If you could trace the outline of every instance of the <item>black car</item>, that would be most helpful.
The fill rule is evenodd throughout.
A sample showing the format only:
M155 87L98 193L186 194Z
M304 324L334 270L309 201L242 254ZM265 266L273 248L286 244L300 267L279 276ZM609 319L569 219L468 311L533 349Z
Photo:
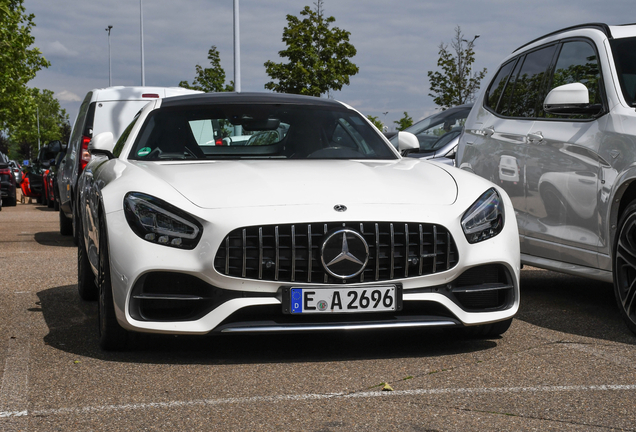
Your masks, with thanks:
M8 157L2 153L0 153L0 193L2 204L6 206L16 206L16 181L10 166Z

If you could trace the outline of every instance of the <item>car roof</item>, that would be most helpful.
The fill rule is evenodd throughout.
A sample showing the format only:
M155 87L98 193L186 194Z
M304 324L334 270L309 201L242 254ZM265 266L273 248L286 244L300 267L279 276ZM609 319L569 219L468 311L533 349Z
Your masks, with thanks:
M256 104L284 104L307 105L330 107L344 107L345 105L335 100L331 99L300 95L279 93L253 92L240 93L232 92L218 92L214 93L196 94L173 97L162 101L162 107L170 107L194 105L221 104L243 104L247 103Z
M587 23L568 27L546 34L527 43L514 50L513 54L534 43L555 35L569 31L581 29L595 29L600 31L606 35L609 39L636 36L636 24L624 24L616 26L610 26L604 23ZM635 28L628 28L633 27Z
M97 101L101 102L112 101L139 100L151 100L158 97L161 98L176 96L187 94L195 94L203 92L177 87L157 87L135 86L113 86L115 87L99 88L91 90L92 95L91 100L93 102Z

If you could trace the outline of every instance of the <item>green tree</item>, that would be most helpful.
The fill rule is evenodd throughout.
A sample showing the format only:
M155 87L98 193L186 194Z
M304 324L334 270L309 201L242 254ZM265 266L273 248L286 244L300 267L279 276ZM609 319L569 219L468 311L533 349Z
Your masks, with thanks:
M384 124L380 121L378 117L376 116L366 115L367 119L380 131L382 132L384 127Z
M398 131L402 131L414 124L413 123L413 121L412 116L411 118L405 110L403 118L393 122L397 125L396 128Z
M475 93L480 87L480 83L487 71L486 67L480 72L472 73L472 65L475 61L474 54L474 42L478 35L471 41L467 41L464 37L459 26L455 27L455 35L450 48L442 42L439 46L439 57L437 65L443 71L427 71L430 84L430 96L434 98L434 102L443 109L473 101Z
M282 41L287 45L286 49L279 52L280 57L288 59L287 63L276 63L269 61L265 62L266 72L272 80L265 84L265 88L276 92L319 96L333 90L340 90L345 85L349 85L349 78L359 72L359 68L349 60L356 55L356 49L349 41L350 33L337 27L330 28L331 24L335 22L335 17L324 17L323 0L317 0L314 11L307 6L299 13L304 19L291 15L287 15L287 25L283 31Z
M19 155L26 159L32 158L37 153L38 133L38 117L39 119L39 138L42 145L54 140L64 140L65 131L68 127L69 117L65 110L61 108L58 100L54 97L54 93L48 89L41 90L37 88L28 89L28 93L34 104L37 109L34 109L32 115L25 116L17 121L12 128L10 139L13 143L17 143L13 148Z
M234 91L233 81L230 81L230 84L225 84L226 74L220 63L220 56L216 46L213 45L208 52L208 59L212 67L208 68L204 68L199 65L195 65L196 75L191 85L186 81L181 81L178 86L193 90L197 90L207 92L229 92Z
M28 82L35 77L37 71L51 64L44 58L38 48L32 47L35 38L31 35L31 30L34 25L34 14L27 14L22 0L0 0L0 130L10 130L18 120L35 112L35 106L27 86Z

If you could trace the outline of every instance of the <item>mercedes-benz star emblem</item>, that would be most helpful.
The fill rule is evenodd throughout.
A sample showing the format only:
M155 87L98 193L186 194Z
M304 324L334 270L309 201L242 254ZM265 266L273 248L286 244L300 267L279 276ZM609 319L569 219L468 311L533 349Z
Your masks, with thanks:
M346 205L338 204L334 206L334 210L338 212L345 212L347 209Z
M368 262L369 256L369 247L363 236L354 230L346 228L342 228L330 234L325 240L322 246L321 257L322 263L325 270L329 275L342 279L350 279L360 274L365 268Z

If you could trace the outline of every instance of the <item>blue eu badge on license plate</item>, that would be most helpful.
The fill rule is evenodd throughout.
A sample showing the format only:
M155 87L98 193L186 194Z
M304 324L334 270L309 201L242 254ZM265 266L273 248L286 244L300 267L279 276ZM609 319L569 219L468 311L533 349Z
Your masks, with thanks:
M291 291L291 309L292 313L302 313L302 289L296 288L292 288Z

